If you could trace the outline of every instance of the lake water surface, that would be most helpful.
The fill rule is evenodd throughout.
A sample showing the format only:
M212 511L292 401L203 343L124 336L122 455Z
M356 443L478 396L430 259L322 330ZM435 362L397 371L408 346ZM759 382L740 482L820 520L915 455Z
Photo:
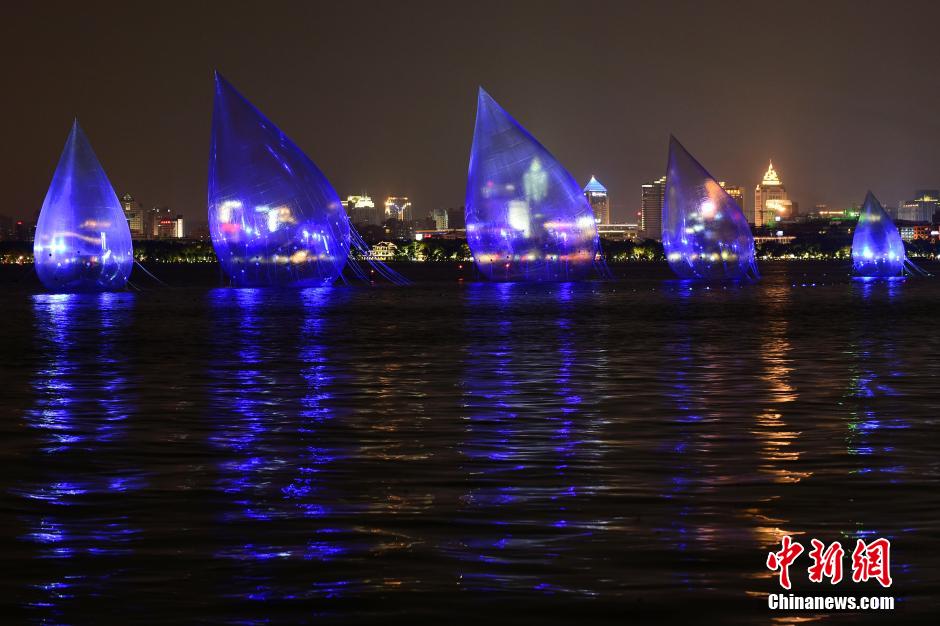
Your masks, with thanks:
M797 595L894 595L898 609L866 617L902 621L924 619L935 610L940 576L939 279L861 283L834 264L764 264L761 283L742 287L690 287L644 265L618 270L623 280L549 285L425 282L406 288L354 286L298 291L179 287L100 295L46 295L12 287L4 292L0 408L0 610L16 623L168 622L323 623L490 620L526 623L711 621L758 623L788 617L766 609L766 594L782 591L764 561L784 535L841 542L850 554L857 538L890 538L894 587L845 582L836 588L806 582L806 554L791 571ZM789 613L839 623L866 616Z

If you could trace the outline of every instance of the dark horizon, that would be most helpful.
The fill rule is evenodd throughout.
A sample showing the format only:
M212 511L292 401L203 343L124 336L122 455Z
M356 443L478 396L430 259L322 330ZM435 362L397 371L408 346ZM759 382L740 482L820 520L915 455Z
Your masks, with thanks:
M318 163L340 194L409 195L418 211L463 205L478 86L482 86L567 167L582 186L593 174L610 190L613 221L624 221L639 207L640 185L663 174L669 135L673 133L714 176L745 188L748 207L753 201L753 188L771 160L803 212L820 202L839 207L861 202L870 188L886 206L912 198L916 189L940 187L940 123L934 110L940 98L937 76L939 8L923 2L885 7L839 2L779 6L622 3L617 2L473 4L355 2L344 5L286 3L261 7L116 5L105 4L16 6L2 30L8 67L2 111L7 122L0 160L12 184L0 214L29 219L41 204L73 118L78 117L119 196L128 191L146 206L167 205L191 221L204 221L213 70L218 70Z

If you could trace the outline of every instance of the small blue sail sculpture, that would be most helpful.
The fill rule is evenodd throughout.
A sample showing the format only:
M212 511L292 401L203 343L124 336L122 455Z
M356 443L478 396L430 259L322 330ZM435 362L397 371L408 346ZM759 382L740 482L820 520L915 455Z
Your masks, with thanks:
M120 203L86 136L76 120L73 125L42 206L34 240L34 258L37 274L46 288L54 292L99 292L120 290L124 287L132 270L134 260L130 230Z
M875 196L869 191L866 196L854 233L852 247L853 273L860 277L895 277L904 275L905 270L922 271L907 259L903 242L898 229Z
M754 240L749 225L739 206L707 171L675 138L671 136L665 195L662 214L662 236L665 254L670 267L680 278L710 281L757 280L759 276L755 260Z
M530 281L566 281L585 277L595 265L599 250L599 240L593 213L578 183L549 152L481 88L479 92L477 113L469 167L466 197L466 223L468 243L479 271L491 280ZM601 274L605 274L606 266L597 266Z

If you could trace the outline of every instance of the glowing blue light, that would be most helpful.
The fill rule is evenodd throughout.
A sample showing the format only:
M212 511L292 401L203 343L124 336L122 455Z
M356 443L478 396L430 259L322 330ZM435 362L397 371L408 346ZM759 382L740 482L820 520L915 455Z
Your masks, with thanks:
M466 199L466 220L469 245L480 272L492 280L563 281L585 277L593 266L600 246L593 213L578 184L553 156L481 88L479 93L477 115L470 161Z
M208 209L211 238L222 267L236 286L292 285L305 287L330 285L341 273L346 264L350 245L350 227L337 193L313 162L279 129L217 73L209 169Z
M696 161L675 138L671 136L662 222L662 237L667 260L675 273L682 279L715 280L727 280L758 279L753 238L748 224L740 208L703 166Z
M125 286L133 266L133 253L130 231L120 203L87 138L76 120L73 125L41 209L34 242L35 267L40 280L49 290L62 293L75 292L97 292L119 290Z
M853 238L852 252L854 275L862 277L895 277L903 275L906 258L903 242L897 228L874 195L869 190L861 210Z

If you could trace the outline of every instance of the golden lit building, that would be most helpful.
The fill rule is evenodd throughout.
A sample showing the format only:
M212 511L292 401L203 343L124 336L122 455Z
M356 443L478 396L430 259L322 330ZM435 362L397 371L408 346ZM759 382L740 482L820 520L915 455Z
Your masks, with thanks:
M771 160L768 170L764 175L761 183L755 187L755 199L752 213L745 213L748 217L750 222L757 226L770 226L779 221L792 218L793 206L789 198L785 187L774 168Z
M348 216L353 224L359 224L380 226L382 225L385 212L385 208L377 208L371 197L364 194L360 195L348 196L346 201L343 204Z
M386 262L394 260L398 252L398 247L395 243L384 241L371 246L367 257L372 260L376 260Z
M399 197L389 196L385 202L385 212L384 216L385 220L394 219L400 221L412 221L412 206L408 197Z

